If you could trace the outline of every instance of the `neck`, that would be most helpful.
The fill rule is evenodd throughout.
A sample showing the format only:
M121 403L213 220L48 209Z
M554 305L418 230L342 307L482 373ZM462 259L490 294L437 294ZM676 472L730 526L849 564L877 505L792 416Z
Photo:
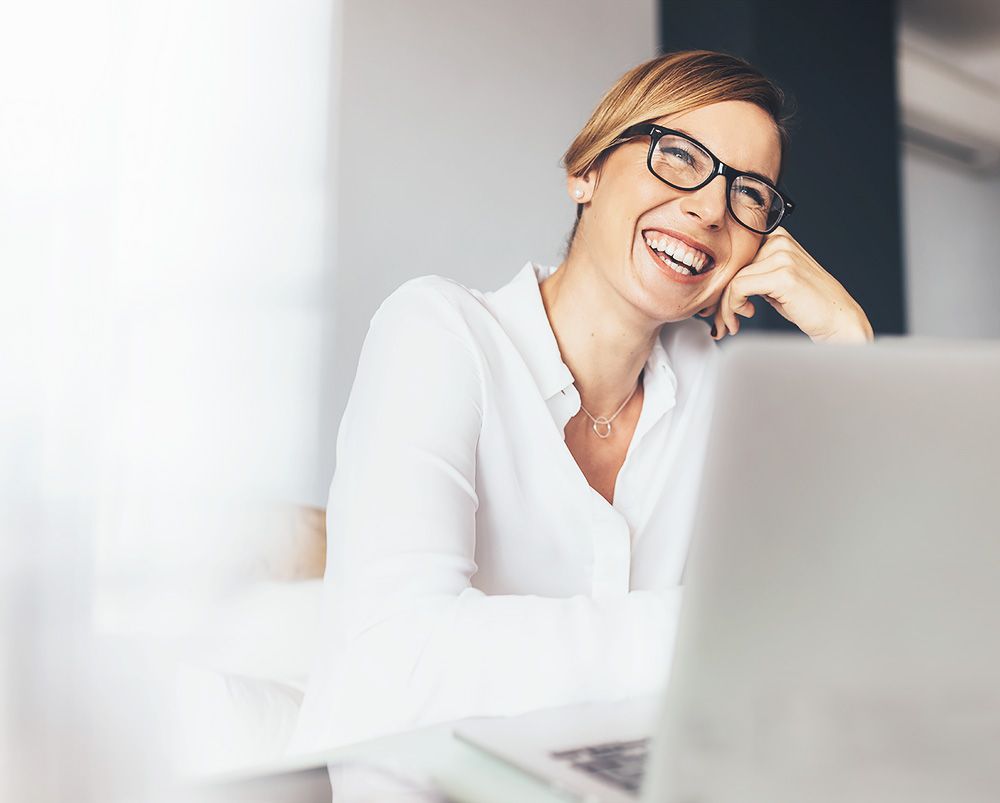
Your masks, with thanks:
M608 415L615 411L634 389L662 325L645 316L608 284L602 273L584 259L573 258L572 254L540 286L542 300L563 359L572 374L585 406L595 415Z

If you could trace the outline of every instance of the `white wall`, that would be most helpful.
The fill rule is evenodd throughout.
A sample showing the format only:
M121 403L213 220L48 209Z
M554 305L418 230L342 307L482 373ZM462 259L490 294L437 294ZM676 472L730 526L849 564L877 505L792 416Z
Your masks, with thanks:
M558 160L608 87L627 69L655 54L656 29L654 0L609 3L602 0L510 0L501 4L461 0L348 0L344 3L338 168L339 178L336 260L328 295L335 347L325 373L317 502L324 503L335 460L335 439L369 321L380 302L407 278L438 273L486 291L507 282L528 260L556 264L576 213L566 194Z
M907 146L902 157L903 212L908 332L915 335L978 338L1000 338L1000 176L979 177Z

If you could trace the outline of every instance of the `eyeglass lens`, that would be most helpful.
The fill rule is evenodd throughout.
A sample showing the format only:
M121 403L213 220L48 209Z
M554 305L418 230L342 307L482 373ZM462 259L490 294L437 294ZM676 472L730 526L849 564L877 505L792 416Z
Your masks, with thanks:
M663 135L654 150L651 163L653 170L659 177L681 189L691 189L702 183L713 172L713 159L708 153L687 139L673 135ZM745 225L759 232L764 232L776 223L784 210L783 199L767 185L749 176L739 176L732 182L730 190L730 202L733 214Z

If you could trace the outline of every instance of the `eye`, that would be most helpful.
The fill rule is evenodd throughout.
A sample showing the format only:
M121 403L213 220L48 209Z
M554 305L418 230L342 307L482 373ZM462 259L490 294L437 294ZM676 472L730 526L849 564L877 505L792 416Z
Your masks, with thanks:
M742 186L739 191L743 196L751 201L755 204L760 206L764 206L764 198L757 190L751 187Z
M667 147L661 148L661 153L666 156L670 156L682 161L686 164L690 165L694 165L694 159L688 151L681 147L677 146L669 146Z

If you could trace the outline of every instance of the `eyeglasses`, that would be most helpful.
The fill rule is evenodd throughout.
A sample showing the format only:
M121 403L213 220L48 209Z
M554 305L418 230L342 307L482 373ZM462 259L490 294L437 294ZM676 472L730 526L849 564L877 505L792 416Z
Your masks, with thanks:
M792 200L783 195L764 177L756 173L740 171L724 163L703 145L684 133L649 123L641 123L628 128L611 145L617 145L635 137L647 135L651 137L647 166L651 173L665 183L679 190L694 191L706 185L720 174L725 178L728 211L735 220L746 228L760 234L768 234L776 228L786 215L790 215L796 206Z

